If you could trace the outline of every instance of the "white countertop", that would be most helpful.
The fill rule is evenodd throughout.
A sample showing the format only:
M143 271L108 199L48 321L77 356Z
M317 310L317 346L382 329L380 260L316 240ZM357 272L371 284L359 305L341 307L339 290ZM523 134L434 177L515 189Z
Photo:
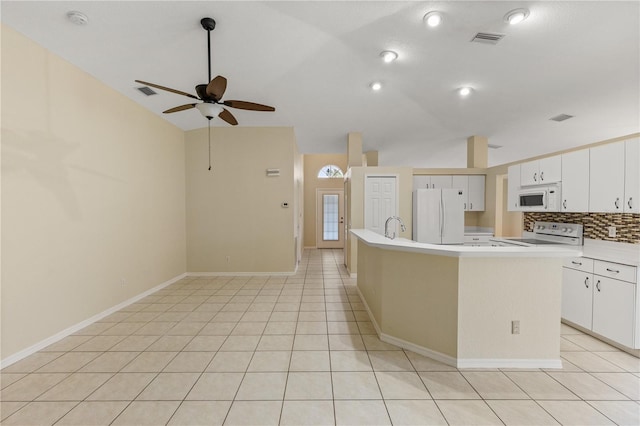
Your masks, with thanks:
M364 229L353 229L349 231L356 237L368 245L385 249L454 257L571 257L582 256L582 247L556 246L518 247L468 246L460 245L443 245L420 243L403 238L390 239L383 236L372 231Z
M464 235L467 236L494 236L494 230L493 228L483 227L469 226L465 226L464 231Z
M600 240L584 239L583 254L582 256L590 258L640 267L640 244L635 244L619 243Z

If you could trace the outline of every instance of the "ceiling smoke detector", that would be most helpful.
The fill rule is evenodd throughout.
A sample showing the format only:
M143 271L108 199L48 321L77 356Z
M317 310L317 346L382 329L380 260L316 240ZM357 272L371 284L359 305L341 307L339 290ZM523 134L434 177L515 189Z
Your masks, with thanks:
M88 22L88 18L84 13L77 11L69 11L66 16L68 20L77 25L78 25L82 26L87 24Z

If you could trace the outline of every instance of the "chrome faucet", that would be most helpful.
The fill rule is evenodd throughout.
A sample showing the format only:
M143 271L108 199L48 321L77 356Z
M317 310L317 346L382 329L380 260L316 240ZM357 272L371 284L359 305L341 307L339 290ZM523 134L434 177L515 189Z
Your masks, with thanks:
M390 235L388 230L389 224L392 220L396 220L400 223L401 229L402 232L406 231L406 228L401 218L397 216L391 216L386 220L385 225L385 234L384 234L386 238L394 239L396 235L394 231Z

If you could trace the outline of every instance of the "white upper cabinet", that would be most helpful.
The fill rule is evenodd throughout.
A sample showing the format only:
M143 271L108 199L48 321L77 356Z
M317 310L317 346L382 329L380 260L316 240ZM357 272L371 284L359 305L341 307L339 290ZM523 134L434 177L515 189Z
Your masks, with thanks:
M626 213L640 213L640 138L625 141L625 169L624 202L623 211Z
M526 186L548 184L560 182L562 178L561 171L562 169L561 156L555 156L523 163L521 165L520 186Z
M623 141L595 147L590 149L589 205L589 212L605 212L622 213L625 202L624 192L625 182L625 142Z
M562 167L562 201L560 211L565 212L586 212L589 208L589 150L581 150L561 155Z
M452 188L462 190L463 192L464 207L465 211L485 211L485 175L454 175L452 181Z
M414 175L413 178L413 189L447 189L452 188L452 175Z
M468 193L469 211L485 211L485 175L468 175Z
M520 211L518 195L518 191L520 187L521 169L521 165L517 164L508 167L507 183L508 191L508 211Z
M434 175L432 176L431 177L431 182L432 188L439 189L448 189L452 188L452 176L448 175Z

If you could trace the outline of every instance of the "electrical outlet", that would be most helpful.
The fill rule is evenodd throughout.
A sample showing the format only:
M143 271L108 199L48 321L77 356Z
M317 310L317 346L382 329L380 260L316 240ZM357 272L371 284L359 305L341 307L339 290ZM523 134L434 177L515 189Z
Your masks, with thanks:
M231 256L227 255L226 258L226 263L229 264L231 260Z
M520 321L518 320L513 320L511 326L511 333L514 334L520 334Z
M614 226L610 226L606 229L608 229L608 236L611 237L616 237L617 233L616 227Z

